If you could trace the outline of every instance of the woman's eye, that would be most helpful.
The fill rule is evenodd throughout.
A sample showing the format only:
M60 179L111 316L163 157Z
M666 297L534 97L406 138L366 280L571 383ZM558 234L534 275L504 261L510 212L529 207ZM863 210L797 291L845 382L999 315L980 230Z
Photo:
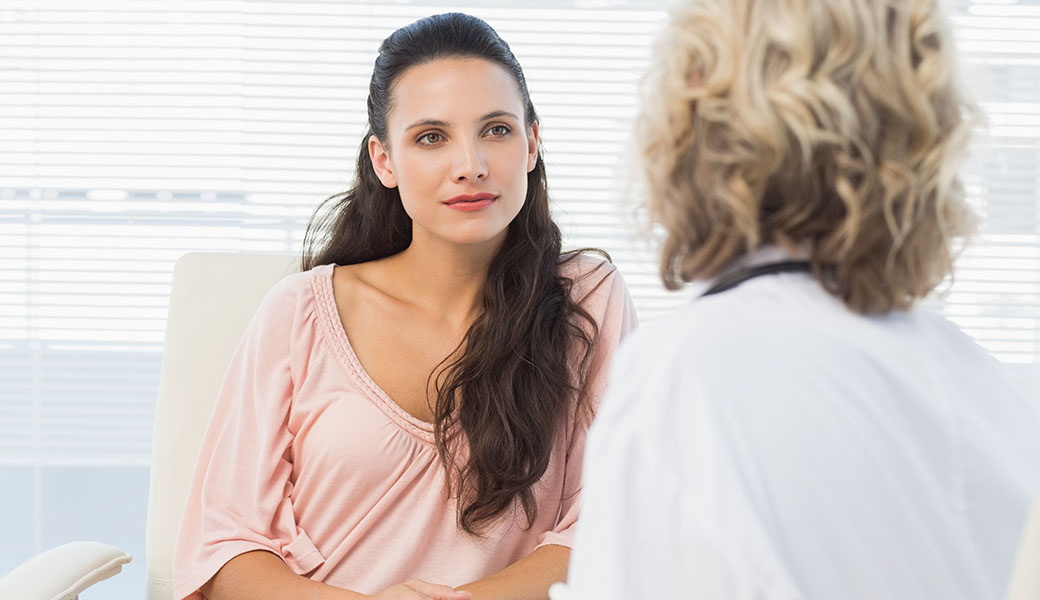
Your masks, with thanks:
M442 142L444 138L440 133L427 133L419 137L417 141L421 144L427 145L431 145L436 144Z
M490 128L487 133L493 136L504 136L510 132L510 128L504 125L497 125Z

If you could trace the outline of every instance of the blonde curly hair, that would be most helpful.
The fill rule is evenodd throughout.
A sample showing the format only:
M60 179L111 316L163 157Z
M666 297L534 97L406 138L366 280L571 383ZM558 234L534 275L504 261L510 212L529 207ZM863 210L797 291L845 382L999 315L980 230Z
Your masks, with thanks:
M673 7L670 20L655 46L651 69L644 79L642 109L637 121L637 143L647 190L650 219L666 229L660 273L667 288L677 289L690 280L715 276L734 258L769 243L791 248L807 244L813 271L826 288L856 312L867 314L907 308L933 290L952 270L956 243L973 232L977 219L968 206L957 174L971 129L981 113L958 87L950 26L934 0L689 0Z

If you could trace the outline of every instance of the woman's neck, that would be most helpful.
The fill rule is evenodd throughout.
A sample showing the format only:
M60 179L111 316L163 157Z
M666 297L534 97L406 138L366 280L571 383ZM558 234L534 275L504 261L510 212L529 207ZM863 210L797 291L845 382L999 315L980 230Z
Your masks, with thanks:
M413 304L432 317L466 328L480 310L482 294L490 265L502 243L467 246L444 243L421 243L414 239L412 245L403 251L383 261L387 287L393 290L394 295Z

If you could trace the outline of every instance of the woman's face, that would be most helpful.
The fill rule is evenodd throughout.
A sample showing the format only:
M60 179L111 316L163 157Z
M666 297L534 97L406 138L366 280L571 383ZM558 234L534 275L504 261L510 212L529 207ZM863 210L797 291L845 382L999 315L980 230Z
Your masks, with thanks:
M398 187L404 208L413 221L413 245L442 240L454 244L502 244L508 227L523 205L527 192L527 174L536 166L538 126L525 127L524 106L516 81L504 68L487 60L471 58L444 58L414 67L402 73L394 84L385 141L370 137L369 150L377 176L387 188Z

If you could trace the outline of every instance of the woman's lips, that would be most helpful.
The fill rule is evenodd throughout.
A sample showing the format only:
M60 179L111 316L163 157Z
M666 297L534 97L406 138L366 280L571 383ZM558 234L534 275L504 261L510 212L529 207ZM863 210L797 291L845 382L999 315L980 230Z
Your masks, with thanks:
M476 194L467 194L456 196L445 201L442 203L450 208L461 211L475 211L483 209L489 206L497 200L497 195L490 193L478 193Z

